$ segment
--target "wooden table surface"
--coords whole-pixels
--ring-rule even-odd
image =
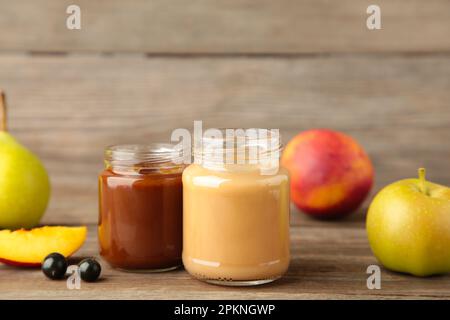
[[[122,272],[111,268],[101,259],[103,270],[101,280],[95,283],[81,283],[81,289],[67,290],[66,280],[53,281],[46,278],[40,270],[29,270],[0,265],[0,299],[243,299],[247,300],[254,299],[378,299],[382,298],[393,299],[450,299],[450,275],[421,278],[390,272],[381,268],[381,289],[369,290],[366,285],[368,275],[366,271],[368,266],[377,263],[370,251],[364,226],[364,209],[341,221],[319,221],[308,218],[297,212],[292,212],[291,227],[291,248],[292,258],[289,270],[283,278],[270,284],[247,288],[225,287],[207,284],[194,279],[183,269],[170,272],[153,274],[142,274]],[[87,241],[80,251],[74,255],[74,259],[89,256],[98,256],[96,233],[96,225],[90,225]]]

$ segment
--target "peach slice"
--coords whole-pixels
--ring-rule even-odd
[[[45,227],[35,228],[30,230],[20,229],[15,231],[5,230],[0,230],[0,262],[11,265],[27,267],[39,267],[46,256],[51,253],[57,252],[67,257],[71,255],[79,249],[85,241],[87,233],[87,227],[78,227],[50,226],[43,226]]]

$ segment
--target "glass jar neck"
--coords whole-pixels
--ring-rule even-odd
[[[279,167],[279,161],[282,148],[281,139],[278,130],[256,129],[249,129],[245,130],[241,129],[222,129],[206,135],[202,137],[201,141],[196,143],[194,147],[194,162],[210,170],[236,172],[252,171],[259,170],[263,174],[266,172],[277,172]]]
[[[176,150],[174,145],[161,143],[154,143],[147,145],[130,144],[124,145],[118,145],[110,146],[105,149],[104,158],[105,168],[117,174],[135,175],[156,174],[162,174],[181,173],[184,167],[181,163],[181,157],[180,152]]]

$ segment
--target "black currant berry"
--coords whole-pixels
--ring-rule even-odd
[[[88,258],[83,260],[78,264],[80,273],[81,279],[87,282],[92,282],[96,281],[99,277],[101,272],[101,265],[94,259],[92,258]]]
[[[47,255],[42,263],[42,270],[45,275],[49,278],[54,280],[58,279],[62,279],[65,276],[67,268],[67,262],[65,258],[62,254],[58,253],[52,253],[48,255]]]

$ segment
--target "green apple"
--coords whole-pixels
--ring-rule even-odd
[[[39,159],[32,153],[16,141],[12,135],[7,132],[6,127],[6,107],[3,93],[0,92],[0,229],[4,228],[7,229],[30,228],[38,224],[46,209],[48,203],[50,192],[50,185],[48,176],[46,171]]]
[[[425,181],[425,169],[421,168],[419,172],[419,179],[407,179],[398,181],[387,186],[378,193],[369,207],[366,224],[370,245],[375,256],[386,268],[395,271],[407,273],[418,276],[427,276],[446,273],[450,272],[450,188],[445,186]]]

